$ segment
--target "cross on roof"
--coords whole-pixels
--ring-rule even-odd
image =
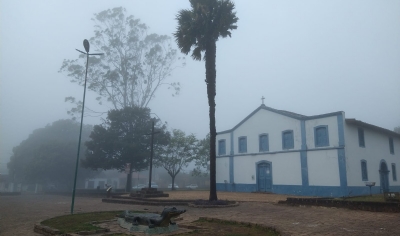
[[[262,95],[261,101],[262,99],[262,104],[264,104],[264,99],[265,99]]]

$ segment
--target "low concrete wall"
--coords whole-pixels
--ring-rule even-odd
[[[107,191],[104,189],[96,190],[98,189],[77,189],[75,192],[75,196],[86,197],[97,197],[102,198],[107,197]],[[45,194],[62,195],[72,195],[72,191],[68,192],[64,191],[58,191],[54,190],[52,191],[46,191]],[[116,190],[111,192],[111,196],[116,196],[125,194],[129,194],[130,193],[126,193],[125,190],[119,189]]]
[[[0,196],[14,196],[21,195],[21,192],[0,192]]]
[[[337,200],[330,198],[294,198],[288,197],[286,201],[281,201],[278,203],[299,206],[299,205],[314,206],[336,207],[341,208],[345,208],[359,210],[363,210],[377,212],[393,212],[397,213],[400,212],[400,203],[394,202],[375,202],[359,201],[355,201]]]

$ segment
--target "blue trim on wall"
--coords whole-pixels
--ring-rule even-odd
[[[302,142],[301,146],[301,150],[305,150],[307,149],[306,136],[305,122],[303,119],[301,122],[301,142],[302,140],[301,144]]]
[[[233,130],[230,134],[231,138],[231,146],[230,150],[229,165],[229,181],[230,183],[234,183],[234,134]]]
[[[337,115],[338,132],[339,140],[339,147],[344,147],[345,145],[344,127],[343,115],[342,113],[341,113]]]
[[[230,183],[234,183],[234,161],[232,156],[230,156],[229,159],[229,181]]]
[[[305,187],[309,186],[308,167],[307,157],[307,153],[306,151],[302,151],[300,152],[301,166],[302,184],[303,187]]]
[[[346,166],[345,153],[344,149],[339,149],[337,150],[338,156],[338,163],[339,169],[340,185],[341,187],[343,192],[343,196],[346,196],[347,190],[347,179]]]
[[[217,156],[217,158],[223,157],[234,156],[251,156],[264,155],[268,155],[282,153],[299,152],[301,152],[301,150],[297,150],[299,149],[295,150],[289,150],[270,152],[246,153],[242,153],[231,155],[229,155]],[[343,147],[329,147],[325,148],[321,148],[309,149],[306,150],[307,152],[314,151],[328,150],[332,150],[343,149]]]
[[[370,189],[366,186],[357,186],[347,187],[348,191],[343,196],[342,188],[338,186],[314,186],[304,187],[300,185],[272,185],[273,193],[280,194],[292,195],[301,196],[308,196],[331,197],[342,197],[368,195],[370,194]],[[257,192],[257,184],[244,184],[232,183],[234,184],[226,183],[217,183],[217,191],[230,191],[245,192]],[[374,186],[370,188],[372,194],[380,194],[380,186]],[[400,192],[400,186],[391,186],[389,190],[393,192]]]
[[[347,196],[348,192],[347,187],[347,177],[346,162],[345,151],[344,149],[345,145],[344,130],[344,126],[343,113],[341,113],[337,115],[338,134],[339,138],[339,147],[343,147],[343,149],[337,149],[338,157],[339,174],[340,180],[340,185],[342,190],[342,194],[343,196]]]
[[[301,164],[302,185],[304,187],[310,186],[309,185],[308,171],[307,152],[306,135],[305,122],[303,119],[301,122],[301,139],[302,141],[300,154]]]
[[[230,155],[232,155],[233,157],[234,153],[234,133],[233,130],[230,134],[231,138],[230,142],[231,141]]]

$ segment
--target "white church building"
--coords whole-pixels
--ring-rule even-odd
[[[375,182],[375,186],[371,188],[373,194],[385,191],[400,192],[400,181],[397,176],[396,170],[400,165],[400,134],[383,128],[354,119],[346,119],[343,111],[313,116],[306,116],[282,110],[273,109],[262,104],[242,121],[231,129],[217,133],[216,143],[217,147],[216,171],[217,191],[258,192],[269,192],[281,194],[332,197],[352,196],[370,194],[370,189],[366,184]]]

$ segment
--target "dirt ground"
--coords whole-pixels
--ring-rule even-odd
[[[285,200],[289,196],[285,195],[282,195],[262,193],[250,193],[228,192],[218,192],[218,199],[223,200],[237,201],[242,202],[242,201],[249,202],[263,202],[278,203],[278,201]],[[186,199],[190,200],[197,199],[209,199],[209,191],[168,191],[169,197],[171,199],[182,199],[186,200]]]
[[[254,223],[276,228],[286,235],[400,235],[400,213],[384,213],[320,207],[294,207],[278,204],[278,200],[285,200],[287,196],[271,194],[218,192],[219,199],[241,201],[240,205],[236,207],[220,208],[193,208],[185,206],[176,206],[182,208],[186,208],[187,212],[183,214],[183,222],[192,222],[200,217],[211,217],[220,219]],[[4,236],[25,235],[39,235],[33,232],[34,224],[49,218],[66,214],[70,214],[71,202],[71,196],[37,195],[23,194],[19,196],[0,196],[0,235]],[[86,212],[120,210],[143,210],[151,212],[162,211],[162,206],[129,205],[110,203],[103,203],[100,198],[76,197],[74,213]],[[176,191],[170,192],[170,198],[177,199],[208,199],[208,191]]]

